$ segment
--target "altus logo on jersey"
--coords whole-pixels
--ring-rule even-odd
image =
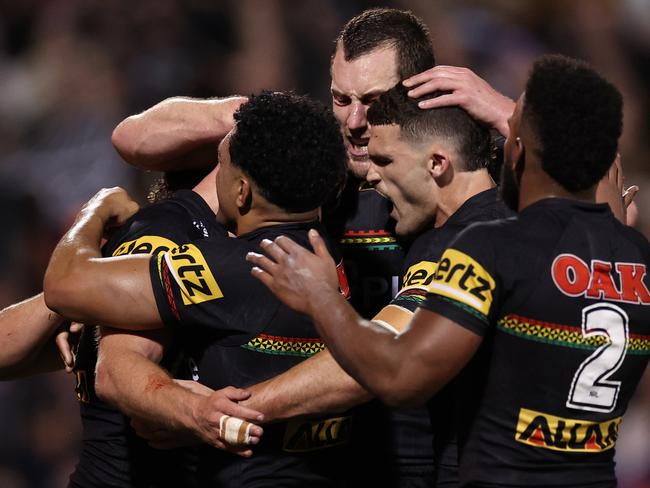
[[[525,444],[535,447],[560,451],[589,452],[599,452],[613,448],[617,441],[621,416],[601,422],[563,418],[532,410],[521,408],[519,412],[519,416],[515,436],[516,441]]]
[[[589,265],[578,257],[572,254],[560,254],[554,260],[551,267],[552,277],[556,286],[563,294],[573,297],[583,296],[587,298],[650,305],[650,292],[643,280],[646,275],[646,266],[639,263],[626,263],[620,262],[612,263],[593,259]]]

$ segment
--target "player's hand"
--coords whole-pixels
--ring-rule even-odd
[[[272,241],[268,240],[262,241],[261,246],[266,256],[256,253],[248,253],[246,259],[255,265],[252,269],[252,274],[261,281],[281,300],[290,307],[297,311],[308,314],[313,303],[313,298],[320,296],[323,291],[338,290],[338,281],[335,263],[329,253],[323,240],[313,228],[309,233],[309,239],[315,253],[310,252],[287,237],[281,236]]]
[[[232,452],[243,457],[249,457],[253,454],[250,446],[257,444],[263,433],[263,429],[252,422],[263,422],[263,413],[237,404],[250,397],[250,393],[244,390],[232,387],[226,387],[201,398],[197,403],[194,409],[195,429],[195,435],[204,442],[218,448]]]
[[[119,187],[101,189],[87,202],[82,210],[82,214],[90,214],[96,216],[101,219],[105,227],[116,227],[122,225],[129,218],[139,210],[139,205],[134,201],[131,198],[125,190]]]
[[[74,369],[76,357],[75,351],[79,336],[79,335],[83,328],[83,324],[76,322],[64,324],[64,325],[56,335],[55,342],[63,361],[66,373],[71,373]]]
[[[627,210],[633,202],[634,198],[639,191],[639,187],[635,185],[629,187],[625,190],[624,183],[624,175],[619,153],[616,157],[607,173],[598,184],[596,192],[596,202],[601,203],[608,203],[613,213],[617,219],[623,223],[627,223]]]
[[[514,109],[515,102],[497,91],[488,83],[468,68],[439,65],[409,78],[403,81],[404,86],[410,89],[408,93],[410,97],[417,98],[437,92],[450,92],[435,98],[419,102],[419,106],[424,109],[452,106],[458,106],[464,109],[474,118],[498,130],[503,136],[507,137],[509,131],[507,121]]]

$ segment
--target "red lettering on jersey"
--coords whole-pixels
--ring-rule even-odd
[[[545,438],[545,434],[541,427],[537,427],[528,439],[529,442],[540,446],[544,446],[546,445]]]
[[[611,263],[594,260],[591,263],[591,281],[585,296],[592,298],[599,299],[620,300],[622,295],[617,290],[611,275],[612,267]]]
[[[616,263],[616,269],[620,276],[621,281],[622,299],[624,301],[639,303],[650,304],[650,293],[645,285],[642,281],[646,274],[646,266],[641,264],[633,263]]]
[[[612,263],[596,260],[592,260],[589,266],[580,258],[572,254],[561,254],[554,259],[551,270],[552,278],[557,288],[564,294],[572,297],[583,296],[594,299],[646,304],[650,305],[650,291],[643,281],[646,275],[646,265],[638,263]],[[618,281],[619,287],[615,286]]]
[[[557,287],[564,293],[570,296],[579,296],[583,294],[589,285],[590,271],[586,263],[576,256],[571,254],[561,254],[554,259],[552,266],[552,277]]]
[[[339,290],[342,295],[348,300],[350,296],[350,290],[348,281],[343,262],[341,261],[336,267],[338,278],[339,286]]]

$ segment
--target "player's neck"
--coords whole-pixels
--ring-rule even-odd
[[[454,176],[452,183],[444,187],[440,188],[440,197],[436,212],[435,227],[440,227],[469,199],[481,192],[488,190],[496,186],[486,169],[467,172],[457,172]]]
[[[237,235],[242,235],[251,232],[260,228],[276,225],[307,222],[311,222],[319,220],[319,210],[317,209],[305,212],[291,213],[274,206],[270,205],[268,207],[252,209],[244,215],[241,215],[236,222],[234,232]]]
[[[571,192],[567,190],[549,176],[546,172],[542,170],[541,165],[534,161],[531,165],[527,160],[526,167],[523,173],[520,188],[519,211],[543,199],[552,198],[560,198],[578,200],[595,203],[595,187],[579,192]]]

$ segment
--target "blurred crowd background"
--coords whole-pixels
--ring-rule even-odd
[[[128,189],[142,202],[153,175],[138,173],[122,163],[109,142],[112,129],[124,116],[136,113],[171,95],[209,97],[251,93],[264,89],[291,89],[329,102],[329,62],[334,38],[346,19],[378,3],[359,0],[110,0],[0,0],[0,209],[2,233],[0,240],[0,308],[41,291],[41,278],[51,250],[80,207],[100,187],[119,185]],[[380,5],[408,9],[424,19],[432,33],[438,63],[470,67],[503,93],[515,99],[521,91],[532,61],[541,53],[558,52],[587,59],[619,86],[625,97],[625,127],[620,149],[629,184],[640,185],[638,227],[650,237],[650,117],[650,2],[646,0],[402,0]],[[72,377],[60,373],[0,384],[0,487],[63,487],[75,462],[80,430]],[[650,382],[645,381],[624,421],[617,451],[620,486],[630,488],[650,487]]]

